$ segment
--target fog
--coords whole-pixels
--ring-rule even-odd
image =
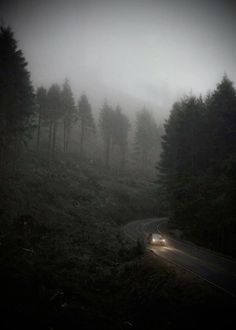
[[[58,0],[0,0],[0,293],[0,329],[49,330],[88,329],[119,330],[230,329],[235,322],[236,272],[236,63],[236,5],[226,0]]]
[[[113,104],[119,103],[130,114],[144,105],[152,110],[158,118],[167,117],[173,101],[185,93],[204,94],[213,89],[224,73],[228,73],[231,80],[236,81],[236,66],[235,62],[236,44],[235,34],[236,28],[236,6],[231,1],[178,1],[174,0],[120,1],[72,1],[2,1],[0,7],[0,16],[2,21],[11,26],[28,62],[32,80],[35,87],[42,85],[47,87],[54,82],[61,83],[68,77],[76,97],[86,92],[96,112],[105,98]]]

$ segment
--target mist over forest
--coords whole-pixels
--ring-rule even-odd
[[[235,238],[236,232],[236,124],[235,5],[232,1],[167,1],[162,0],[134,1],[18,1],[1,1],[0,8],[0,283],[1,299],[0,328],[4,330],[20,327],[27,329],[179,329],[225,328],[234,323],[236,258]]]

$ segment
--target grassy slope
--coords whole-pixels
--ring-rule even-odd
[[[17,173],[1,185],[1,201],[0,253],[2,306],[4,327],[12,329],[15,322],[24,324],[24,328],[55,329],[81,329],[100,328],[107,329],[146,328],[147,322],[154,325],[157,318],[161,329],[174,329],[178,327],[195,328],[196,322],[203,322],[204,308],[211,305],[213,313],[217,312],[223,299],[225,313],[227,304],[231,301],[190,276],[185,276],[156,258],[146,254],[142,255],[140,246],[132,245],[121,233],[120,226],[128,221],[155,214],[155,187],[146,180],[130,176],[116,179],[97,170],[94,166],[80,166],[74,162],[57,164],[49,170],[44,163],[34,158],[19,164]]]

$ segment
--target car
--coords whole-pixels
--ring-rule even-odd
[[[164,237],[161,234],[157,233],[150,233],[148,236],[148,243],[152,245],[166,246],[164,245],[166,245],[166,241]]]

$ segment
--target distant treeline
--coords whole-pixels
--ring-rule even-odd
[[[162,142],[163,150],[159,167],[159,183],[161,183],[161,193],[165,206],[168,210],[171,220],[184,230],[188,237],[209,247],[236,256],[235,242],[236,228],[236,91],[232,82],[225,75],[214,91],[204,98],[200,97],[188,96],[174,104],[169,118],[165,125],[165,132]]]
[[[107,168],[114,168],[119,172],[125,169],[128,163],[132,168],[136,168],[145,172],[153,169],[160,153],[160,130],[152,114],[144,108],[137,113],[135,126],[132,131],[130,121],[118,104],[116,108],[111,107],[107,101],[103,103],[96,123],[90,103],[87,96],[83,94],[80,99],[76,102],[68,80],[61,86],[55,83],[49,88],[41,87],[34,91],[30,78],[30,74],[27,70],[27,63],[22,52],[18,47],[11,28],[1,26],[0,31],[0,139],[1,169],[9,169],[9,163],[13,164],[19,155],[22,154],[23,144],[43,157],[47,159],[50,164],[72,154],[81,160],[93,162],[99,161]]]
[[[131,126],[129,119],[123,112],[119,105],[114,109],[105,101],[100,110],[97,124],[94,118],[91,106],[87,97],[84,93],[76,104],[68,80],[66,80],[61,90],[60,85],[54,84],[47,90],[43,87],[38,88],[36,94],[36,116],[38,120],[37,127],[37,152],[48,150],[48,160],[54,160],[59,158],[62,152],[65,154],[72,153],[77,154],[81,160],[88,160],[93,161],[101,158],[106,168],[112,167],[120,170],[124,170],[128,159],[133,161],[132,166],[136,166],[144,171],[148,168],[154,167],[155,162],[160,151],[159,143],[160,139],[160,134],[156,123],[151,113],[145,109],[143,109],[137,113],[137,117],[134,137],[132,142],[129,138]],[[58,157],[55,156],[58,150]]]

